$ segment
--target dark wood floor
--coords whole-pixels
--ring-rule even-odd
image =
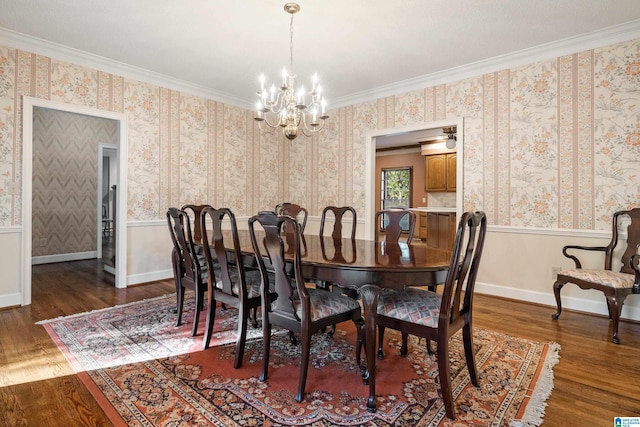
[[[165,281],[123,289],[114,289],[112,278],[101,271],[96,261],[75,262],[36,266],[33,272],[33,300],[30,306],[0,311],[0,422],[0,426],[108,426],[112,424],[74,373],[64,358],[38,321],[111,306],[174,292],[172,281]],[[640,324],[623,321],[620,327],[621,345],[611,343],[609,322],[606,318],[566,311],[558,322],[551,320],[554,308],[477,295],[474,316],[474,325],[539,341],[555,341],[561,345],[560,362],[555,368],[554,388],[546,410],[543,426],[612,426],[614,416],[640,416]]]

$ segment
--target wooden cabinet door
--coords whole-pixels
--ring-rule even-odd
[[[456,182],[457,160],[457,153],[446,154],[446,191],[455,192],[456,190]]]
[[[437,213],[427,213],[427,236],[426,240],[427,246],[437,248],[439,244],[439,227],[438,222],[439,222]]]
[[[455,222],[456,215],[453,213],[443,213],[431,212],[427,214],[427,246],[442,249],[452,250],[455,238],[455,234],[457,230],[456,221]]]
[[[431,155],[425,156],[425,173],[426,177],[425,182],[426,186],[425,190],[433,192],[440,191],[447,191],[446,176],[446,165],[447,167],[446,155],[442,154],[443,155]]]
[[[419,213],[419,238],[424,241],[427,239],[427,214],[423,212]]]

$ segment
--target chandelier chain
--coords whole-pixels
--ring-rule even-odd
[[[291,14],[290,25],[290,73],[293,74],[293,24],[294,14]]]

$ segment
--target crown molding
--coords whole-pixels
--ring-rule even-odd
[[[634,39],[640,37],[640,20],[634,20],[626,23],[540,45],[522,50],[453,68],[356,93],[336,98],[331,101],[332,108],[338,108],[371,101],[394,95],[400,94],[448,83],[533,63],[610,45]]]
[[[332,109],[368,102],[390,96],[421,89],[537,62],[630,40],[640,37],[640,19],[577,36],[571,37],[442,71],[425,75],[333,99],[331,103]],[[239,98],[232,95],[138,67],[133,66],[11,30],[0,28],[0,43],[6,46],[76,64],[132,79],[203,97],[250,110],[254,109],[251,101]]]
[[[227,104],[251,110],[254,106],[248,101],[226,93],[216,91],[212,89],[124,63],[35,37],[3,28],[0,28],[0,43],[8,47],[64,61],[116,75],[197,96],[204,97]]]

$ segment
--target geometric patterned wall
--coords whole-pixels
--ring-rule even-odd
[[[99,143],[118,144],[118,121],[35,107],[33,117],[33,184],[32,225],[32,256],[39,256],[93,251],[97,250],[96,224],[97,194],[97,156]],[[47,243],[41,246],[41,239],[45,239]]]

